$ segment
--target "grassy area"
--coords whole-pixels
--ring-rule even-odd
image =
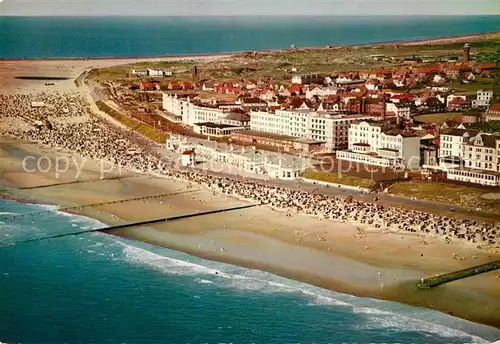
[[[124,115],[113,109],[101,101],[97,101],[96,104],[99,109],[125,125],[129,128],[140,133],[140,134],[153,140],[160,143],[164,143],[167,137],[167,134],[163,132],[149,126],[134,118]]]
[[[433,123],[442,124],[447,121],[452,120],[460,120],[462,116],[460,113],[453,112],[450,112],[446,113],[439,113],[425,114],[417,116],[414,117],[415,120],[420,122],[427,123]]]
[[[409,182],[402,182],[394,184],[389,188],[389,193],[399,195],[414,197],[420,199],[465,206],[473,209],[480,208],[484,211],[490,211],[497,212],[500,205],[500,200],[488,200],[480,197],[484,194],[499,192],[499,190],[469,186],[444,183],[413,180]]]
[[[431,60],[437,60],[451,56],[460,56],[464,42],[458,43],[415,45],[392,44],[373,46],[302,49],[252,53],[254,52],[241,53],[225,60],[197,61],[200,73],[200,79],[219,81],[251,79],[272,80],[278,82],[290,83],[292,75],[299,73],[313,73],[330,74],[370,68],[393,67],[402,65],[397,61],[406,57],[415,56],[425,57]],[[99,81],[113,81],[123,83],[136,83],[149,79],[127,76],[131,69],[152,68],[160,68],[171,69],[175,74],[170,77],[157,79],[162,85],[171,80],[191,81],[192,77],[192,69],[195,62],[187,60],[155,61],[130,64],[94,70],[90,73],[89,78]],[[471,40],[477,45],[472,45],[474,54],[492,54],[499,39],[499,35],[487,35]],[[457,89],[467,92],[472,92],[483,86],[479,82],[469,85],[457,85]],[[384,55],[389,58],[395,58],[392,62],[377,61],[370,55]]]
[[[333,183],[335,183],[366,188],[370,188],[373,183],[369,180],[343,174],[341,175],[337,173],[333,173],[315,170],[316,169],[307,169],[302,175],[303,178]]]
[[[483,78],[477,77],[475,81],[471,81],[470,83],[466,84],[462,84],[458,81],[453,81],[451,87],[458,93],[456,94],[460,93],[470,95],[475,95],[478,90],[483,89],[490,89],[493,87],[494,79],[492,78]]]

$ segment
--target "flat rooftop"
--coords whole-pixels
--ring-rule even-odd
[[[194,123],[195,126],[202,126],[212,128],[226,129],[229,128],[237,128],[237,126],[224,124],[219,124],[211,122],[203,122],[199,123]]]
[[[252,136],[262,138],[266,138],[284,141],[289,141],[303,143],[311,144],[318,143],[322,143],[322,141],[320,141],[309,139],[300,138],[292,136],[276,134],[249,130],[243,130],[245,131],[240,131],[234,134],[237,135],[241,135]]]

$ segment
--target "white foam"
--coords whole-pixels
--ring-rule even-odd
[[[19,215],[19,213],[11,212],[6,212],[0,211],[0,215]],[[0,344],[2,344],[1,341]]]
[[[261,271],[246,269],[225,264],[212,262],[205,262],[211,265],[216,265],[218,269],[164,256],[150,251],[120,242],[124,246],[123,251],[127,260],[137,263],[144,264],[152,268],[169,274],[182,275],[208,275],[217,276],[216,280],[209,280],[201,278],[195,279],[200,284],[214,284],[246,291],[273,292],[285,292],[300,293],[313,300],[308,305],[322,306],[349,307],[353,313],[363,316],[366,322],[358,328],[363,329],[381,329],[388,328],[392,330],[401,332],[406,331],[424,332],[445,337],[457,337],[470,339],[476,344],[489,342],[460,330],[432,322],[422,320],[418,318],[429,318],[425,312],[432,312],[428,310],[409,313],[405,310],[393,312],[368,306],[367,302],[381,306],[391,306],[391,303],[373,301],[348,295],[333,292],[295,281],[290,280]],[[451,316],[435,312],[443,319],[447,317],[455,321]],[[462,320],[456,319],[457,322]]]

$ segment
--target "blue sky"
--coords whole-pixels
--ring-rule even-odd
[[[0,15],[147,15],[260,15],[456,15],[479,14],[500,14],[500,0],[385,0],[352,0],[348,1],[332,0],[311,0],[305,1],[291,0],[144,0],[54,0],[0,0]]]

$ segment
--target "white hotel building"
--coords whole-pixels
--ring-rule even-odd
[[[223,126],[225,131],[230,132],[231,130],[238,131],[248,129],[248,122],[238,117],[245,117],[243,116],[239,116],[230,110],[220,109],[222,108],[206,107],[192,103],[189,96],[185,97],[163,93],[162,103],[163,109],[169,113],[182,118],[182,123],[196,128],[203,124],[211,123]]]
[[[481,133],[465,138],[461,146],[462,156],[464,164],[463,168],[447,169],[447,178],[453,180],[491,186],[500,186],[500,136],[496,135]]]
[[[412,169],[417,169],[420,165],[420,138],[412,133],[393,130],[385,130],[382,123],[364,121],[358,124],[352,124],[349,130],[348,150],[337,152],[337,159],[377,166],[389,167],[402,166]]]
[[[327,112],[304,110],[296,109],[298,110],[276,110],[273,114],[272,112],[254,111],[250,112],[250,130],[280,135],[284,135],[326,142],[325,148],[330,151],[347,146],[348,140],[348,129],[350,124],[364,120],[373,118],[372,116],[360,115],[345,115],[331,114]]]

